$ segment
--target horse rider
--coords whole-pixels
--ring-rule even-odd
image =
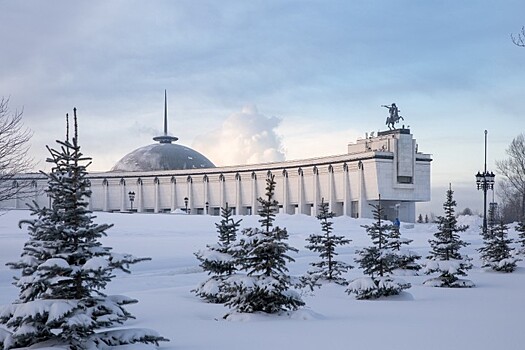
[[[382,107],[388,108],[390,116],[390,120],[393,122],[398,121],[400,117],[399,116],[399,111],[395,103],[392,103],[391,106],[386,105],[382,105]]]

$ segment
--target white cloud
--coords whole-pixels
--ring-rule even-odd
[[[218,166],[252,164],[267,162],[282,161],[286,159],[283,150],[280,136],[276,134],[275,130],[281,122],[281,119],[277,117],[269,117],[259,113],[255,105],[247,105],[239,112],[233,114],[226,118],[219,129],[198,137],[194,140],[193,147],[202,153]]]

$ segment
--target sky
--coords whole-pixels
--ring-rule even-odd
[[[94,159],[90,171],[106,171],[130,151],[153,142],[151,138],[163,132],[164,89],[168,92],[169,133],[180,138],[179,143],[196,149],[219,166],[255,162],[299,159],[345,153],[347,144],[372,131],[384,130],[388,111],[380,105],[396,103],[418,143],[420,151],[432,154],[433,201],[422,211],[439,211],[449,182],[455,190],[459,208],[482,209],[482,194],[476,190],[474,174],[484,167],[484,130],[488,130],[488,170],[496,171],[495,161],[506,158],[505,150],[513,139],[525,130],[523,103],[525,99],[525,49],[514,46],[509,35],[519,32],[524,24],[525,1],[497,1],[256,1],[18,1],[0,0],[0,96],[9,97],[11,111],[23,110],[24,124],[33,131],[31,154],[38,162],[35,169],[46,169],[47,146],[64,137],[64,115],[77,107],[83,152]]]

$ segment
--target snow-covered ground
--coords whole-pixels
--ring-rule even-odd
[[[132,274],[120,274],[110,283],[108,293],[128,295],[140,302],[127,308],[138,318],[126,325],[150,328],[171,339],[171,343],[161,343],[161,349],[190,349],[194,350],[271,349],[390,349],[525,349],[525,333],[522,328],[525,321],[525,262],[520,261],[516,272],[508,274],[488,271],[480,268],[479,255],[475,250],[481,245],[479,230],[481,219],[477,217],[460,217],[459,224],[469,224],[470,228],[461,237],[472,245],[461,251],[474,258],[474,268],[467,277],[477,285],[473,289],[451,289],[426,287],[421,284],[429,276],[403,276],[413,286],[400,296],[370,301],[360,301],[345,293],[345,286],[327,285],[303,296],[307,306],[290,317],[261,315],[249,315],[226,321],[221,318],[228,311],[224,306],[204,303],[189,291],[208,277],[200,269],[193,253],[218,239],[214,223],[219,221],[220,217],[175,215],[96,213],[98,222],[115,224],[103,241],[116,251],[151,257],[153,260],[134,265]],[[12,303],[19,291],[11,284],[14,272],[6,267],[4,263],[17,260],[27,236],[26,230],[18,228],[18,220],[28,217],[29,211],[12,211],[0,216],[0,305]],[[304,248],[306,236],[320,230],[320,224],[314,217],[279,215],[276,224],[289,230],[291,245],[299,249],[299,253],[293,255],[296,261],[288,266],[292,275],[301,275],[318,256]],[[371,219],[334,218],[334,233],[353,239],[352,243],[339,249],[339,259],[354,265],[354,250],[370,244],[367,234],[360,225],[372,223]],[[402,236],[414,240],[410,248],[426,257],[429,250],[428,240],[436,230],[435,224],[415,224],[413,228],[402,223]],[[241,227],[258,226],[257,217],[242,217]],[[346,277],[350,279],[363,275],[356,266]],[[517,237],[511,226],[510,237]]]

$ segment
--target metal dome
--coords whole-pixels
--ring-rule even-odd
[[[167,130],[167,95],[165,90],[164,127],[164,135],[158,136],[153,138],[159,144],[153,144],[139,148],[133,151],[125,156],[115,164],[111,171],[145,171],[168,170],[200,169],[203,168],[214,168],[215,166],[210,160],[198,152],[188,147],[171,143],[179,139],[173,136],[169,136]]]
[[[180,145],[168,143],[160,143],[158,144],[153,144],[136,149],[119,160],[111,170],[114,171],[144,171],[167,170],[199,169],[204,168],[212,168],[216,166],[207,158],[198,152],[190,148]]]

